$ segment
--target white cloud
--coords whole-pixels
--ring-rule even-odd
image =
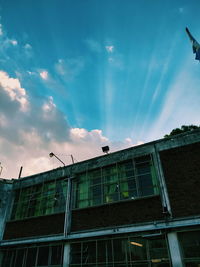
[[[105,46],[107,52],[109,53],[113,53],[114,51],[114,46],[112,45],[108,46]]]
[[[12,101],[17,101],[20,105],[20,109],[25,112],[26,111],[27,111],[29,103],[28,100],[25,89],[21,87],[21,85],[19,79],[14,78],[10,78],[6,72],[0,71],[0,82],[1,90],[5,90],[3,91],[9,96]]]
[[[11,40],[10,39],[10,43],[14,46],[16,46],[18,44],[17,40],[13,40],[15,39]]]
[[[98,140],[100,143],[104,142],[108,142],[108,138],[104,137],[101,130],[96,129],[91,131],[90,132],[83,128],[72,128],[70,132],[71,134],[71,138],[73,141],[77,141],[81,142],[83,141],[90,142],[88,141],[93,142]]]
[[[3,34],[3,28],[1,23],[0,25],[0,36],[4,35]]]
[[[8,125],[6,117],[4,114],[0,114],[0,127],[2,127],[2,128],[7,126]]]
[[[78,57],[80,58],[73,58],[63,59],[59,59],[58,61],[55,65],[55,69],[58,74],[66,81],[72,80],[77,76],[80,74],[84,67],[85,63],[83,59],[84,58]]]
[[[62,159],[67,164],[71,163],[71,153],[75,159],[79,161],[97,156],[102,155],[101,147],[109,144],[111,152],[124,148],[131,145],[132,141],[129,137],[124,142],[111,142],[108,138],[104,136],[101,130],[95,129],[90,131],[82,128],[70,128],[65,118],[65,114],[61,113],[58,109],[51,96],[47,99],[38,103],[32,98],[28,98],[26,89],[23,89],[18,79],[12,78],[5,72],[0,72],[1,76],[0,99],[0,142],[1,160],[3,167],[2,177],[7,178],[17,178],[21,166],[24,166],[22,176],[30,175],[48,170],[61,165],[55,158],[49,158],[49,153],[52,151]],[[21,108],[22,104],[20,98],[24,98],[29,104],[29,109],[25,113]]]
[[[32,46],[30,44],[26,43],[24,46],[25,49],[32,49]]]
[[[31,58],[32,56],[33,58],[33,50],[30,44],[21,42],[18,42],[18,40],[12,36],[11,37],[7,35],[6,31],[3,31],[3,27],[1,23],[0,26],[0,37],[1,41],[0,50],[1,63],[4,62],[6,67],[8,66],[12,67],[17,66],[18,70],[20,68],[19,63],[22,59],[25,63],[26,60]],[[13,51],[11,50],[12,48],[16,50]],[[3,64],[0,65],[3,66]]]
[[[101,47],[100,43],[93,39],[89,39],[85,40],[86,45],[88,46],[90,50],[97,53],[101,53],[102,51],[102,45]]]
[[[44,80],[48,80],[49,74],[48,76],[48,71],[44,70],[39,73],[41,78]]]

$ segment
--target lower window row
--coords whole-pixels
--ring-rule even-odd
[[[87,267],[92,266],[104,266],[108,267],[112,266],[129,266],[127,267],[136,266],[140,267],[147,266],[153,266],[166,267],[170,266],[169,256],[166,241],[164,237],[155,238],[129,237],[124,237],[122,238],[117,238],[106,240],[99,240],[75,243],[71,247],[71,262],[70,266],[81,266]]]
[[[69,258],[69,266],[72,267],[132,267],[171,267],[170,253],[168,246],[167,238],[165,235],[159,236],[151,236],[146,234],[141,237],[129,236],[105,239],[87,240],[70,243],[70,255],[66,255],[65,259]],[[60,244],[53,243],[55,244],[48,244],[23,247],[8,248],[0,251],[0,267],[60,267],[64,265],[63,261],[64,249],[64,243]],[[181,249],[182,259],[184,262],[186,267],[200,267],[200,231],[192,231],[190,232],[186,232],[178,233],[178,237]]]
[[[3,267],[32,267],[41,266],[45,267],[49,266],[53,267],[61,267],[63,262],[63,245],[61,244],[51,245],[47,244],[49,245],[39,246],[34,246],[19,248],[14,248],[3,250],[2,257],[2,259],[0,259],[0,266]]]

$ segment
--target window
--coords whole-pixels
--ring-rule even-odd
[[[130,236],[131,237],[125,237],[109,239],[101,239],[90,241],[85,241],[71,244],[71,254],[70,267],[90,266],[103,267],[118,266],[122,266],[127,267],[131,266],[166,267],[171,267],[170,263],[169,258],[166,240],[164,236],[160,236],[156,238],[151,239],[151,238],[146,239],[146,238]]]
[[[67,180],[56,180],[56,181],[40,184],[26,188],[22,188],[16,191],[16,194],[12,212],[11,220],[16,220],[25,218],[38,216],[51,214],[55,213],[64,212],[65,208],[66,197],[67,185]]]
[[[186,267],[199,267],[200,265],[200,231],[189,231],[191,232],[187,232],[179,233],[179,238],[182,250],[182,252]]]
[[[101,204],[130,199],[134,199],[147,196],[155,195],[159,193],[158,190],[157,179],[155,169],[150,155],[123,162],[117,163],[110,166],[103,167],[98,169],[85,172],[86,173],[79,174],[73,184],[73,189],[74,201],[73,208],[82,208],[90,206],[100,205]]]
[[[37,267],[41,266],[44,267],[48,267],[52,266],[57,267],[61,267],[63,262],[63,245],[61,244],[57,244],[53,245],[54,244],[50,245],[38,246],[18,248],[7,249],[2,251],[3,256],[2,258],[2,262],[0,262],[0,266],[13,267],[28,267],[32,266]]]

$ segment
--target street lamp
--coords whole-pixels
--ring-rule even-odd
[[[56,157],[65,167],[65,163],[60,159],[52,152],[48,154],[50,155],[48,156],[53,157],[53,156]]]

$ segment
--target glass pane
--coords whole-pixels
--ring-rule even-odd
[[[139,157],[134,159],[136,164],[143,164],[143,163],[151,161],[150,155],[146,155],[146,156]]]
[[[102,189],[101,184],[99,185],[97,185],[90,187],[91,196],[92,204],[94,205],[101,204],[102,200],[101,202],[102,196]]]
[[[143,239],[141,238],[137,238],[134,237],[130,238],[129,243],[129,244],[131,256],[131,259],[132,261],[136,261],[147,260],[146,243],[147,242]]]
[[[150,165],[148,164],[139,164],[137,165],[136,166],[137,170],[137,174],[140,175],[142,175],[150,173]]]
[[[85,264],[92,263],[96,263],[96,243],[95,241],[93,242],[85,242],[83,243],[82,258],[82,263]]]
[[[36,256],[37,252],[37,248],[35,247],[33,248],[28,248],[27,252],[26,263],[25,267],[31,267],[35,266]]]
[[[138,175],[139,189],[141,196],[145,196],[152,195],[154,194],[154,190],[152,180],[151,174],[148,174],[139,176]]]
[[[89,180],[83,180],[82,178],[84,177],[86,179],[86,176],[81,175],[78,179],[80,179],[80,182],[77,183],[77,189],[76,193],[77,203],[77,207],[79,207],[80,208],[89,206],[89,204],[90,204],[88,200],[89,198],[89,190],[90,182]]]
[[[67,188],[67,180],[58,180],[56,183],[56,189],[54,205],[54,210],[55,212],[64,211],[65,209],[66,202]]]
[[[128,240],[126,239],[113,239],[113,247],[114,253],[113,251],[114,257],[114,261],[116,262],[120,262],[127,263],[130,258],[128,246]]]
[[[106,185],[104,189],[105,191],[105,195],[104,202],[108,203],[116,201],[120,200],[119,199],[118,187],[120,187],[116,184],[112,184],[114,185],[107,186]]]
[[[107,256],[106,245],[106,241],[98,241],[97,244],[97,262],[100,263],[106,263],[107,261]]]
[[[118,182],[118,174],[116,165],[112,166],[104,168],[103,169],[102,171],[104,183],[114,183]]]
[[[184,258],[200,258],[200,231],[190,231],[192,232],[179,233],[179,237],[183,252],[184,256]]]
[[[107,262],[113,262],[113,251],[112,244],[112,240],[106,240],[106,252]]]
[[[152,265],[150,266],[155,267],[171,267],[171,264],[169,263],[164,263],[160,262],[162,263],[152,263]],[[191,265],[190,267],[192,267]]]
[[[25,252],[24,254],[25,250],[23,249],[19,249],[16,251],[15,266],[23,266],[24,256]]]
[[[51,261],[50,265],[61,265],[62,263],[62,245],[57,245],[59,246],[52,246],[51,249]]]
[[[12,267],[13,266],[13,262],[15,257],[15,251],[11,250],[7,250],[3,252],[3,256],[2,267],[4,266],[8,267]]]
[[[81,265],[81,243],[75,243],[71,244],[71,257],[70,261],[72,265],[73,264]]]
[[[88,172],[88,179],[92,180],[92,184],[97,184],[101,183],[101,169],[97,169],[99,170],[96,170]]]
[[[12,210],[11,220],[12,218],[13,220],[16,219],[17,206],[18,200],[19,202],[20,190],[16,190],[15,193],[15,198]]]
[[[168,252],[166,242],[167,241],[163,238],[164,239],[159,239],[149,240],[149,248],[151,260],[152,262],[153,260],[155,261],[157,260],[158,262],[164,260],[168,259]]]
[[[43,266],[48,265],[49,249],[49,247],[47,246],[43,247],[39,247],[38,258],[37,266]]]
[[[185,266],[188,267],[199,267],[200,265],[200,259],[199,261],[191,262],[193,261],[189,262],[191,261],[186,262]]]

